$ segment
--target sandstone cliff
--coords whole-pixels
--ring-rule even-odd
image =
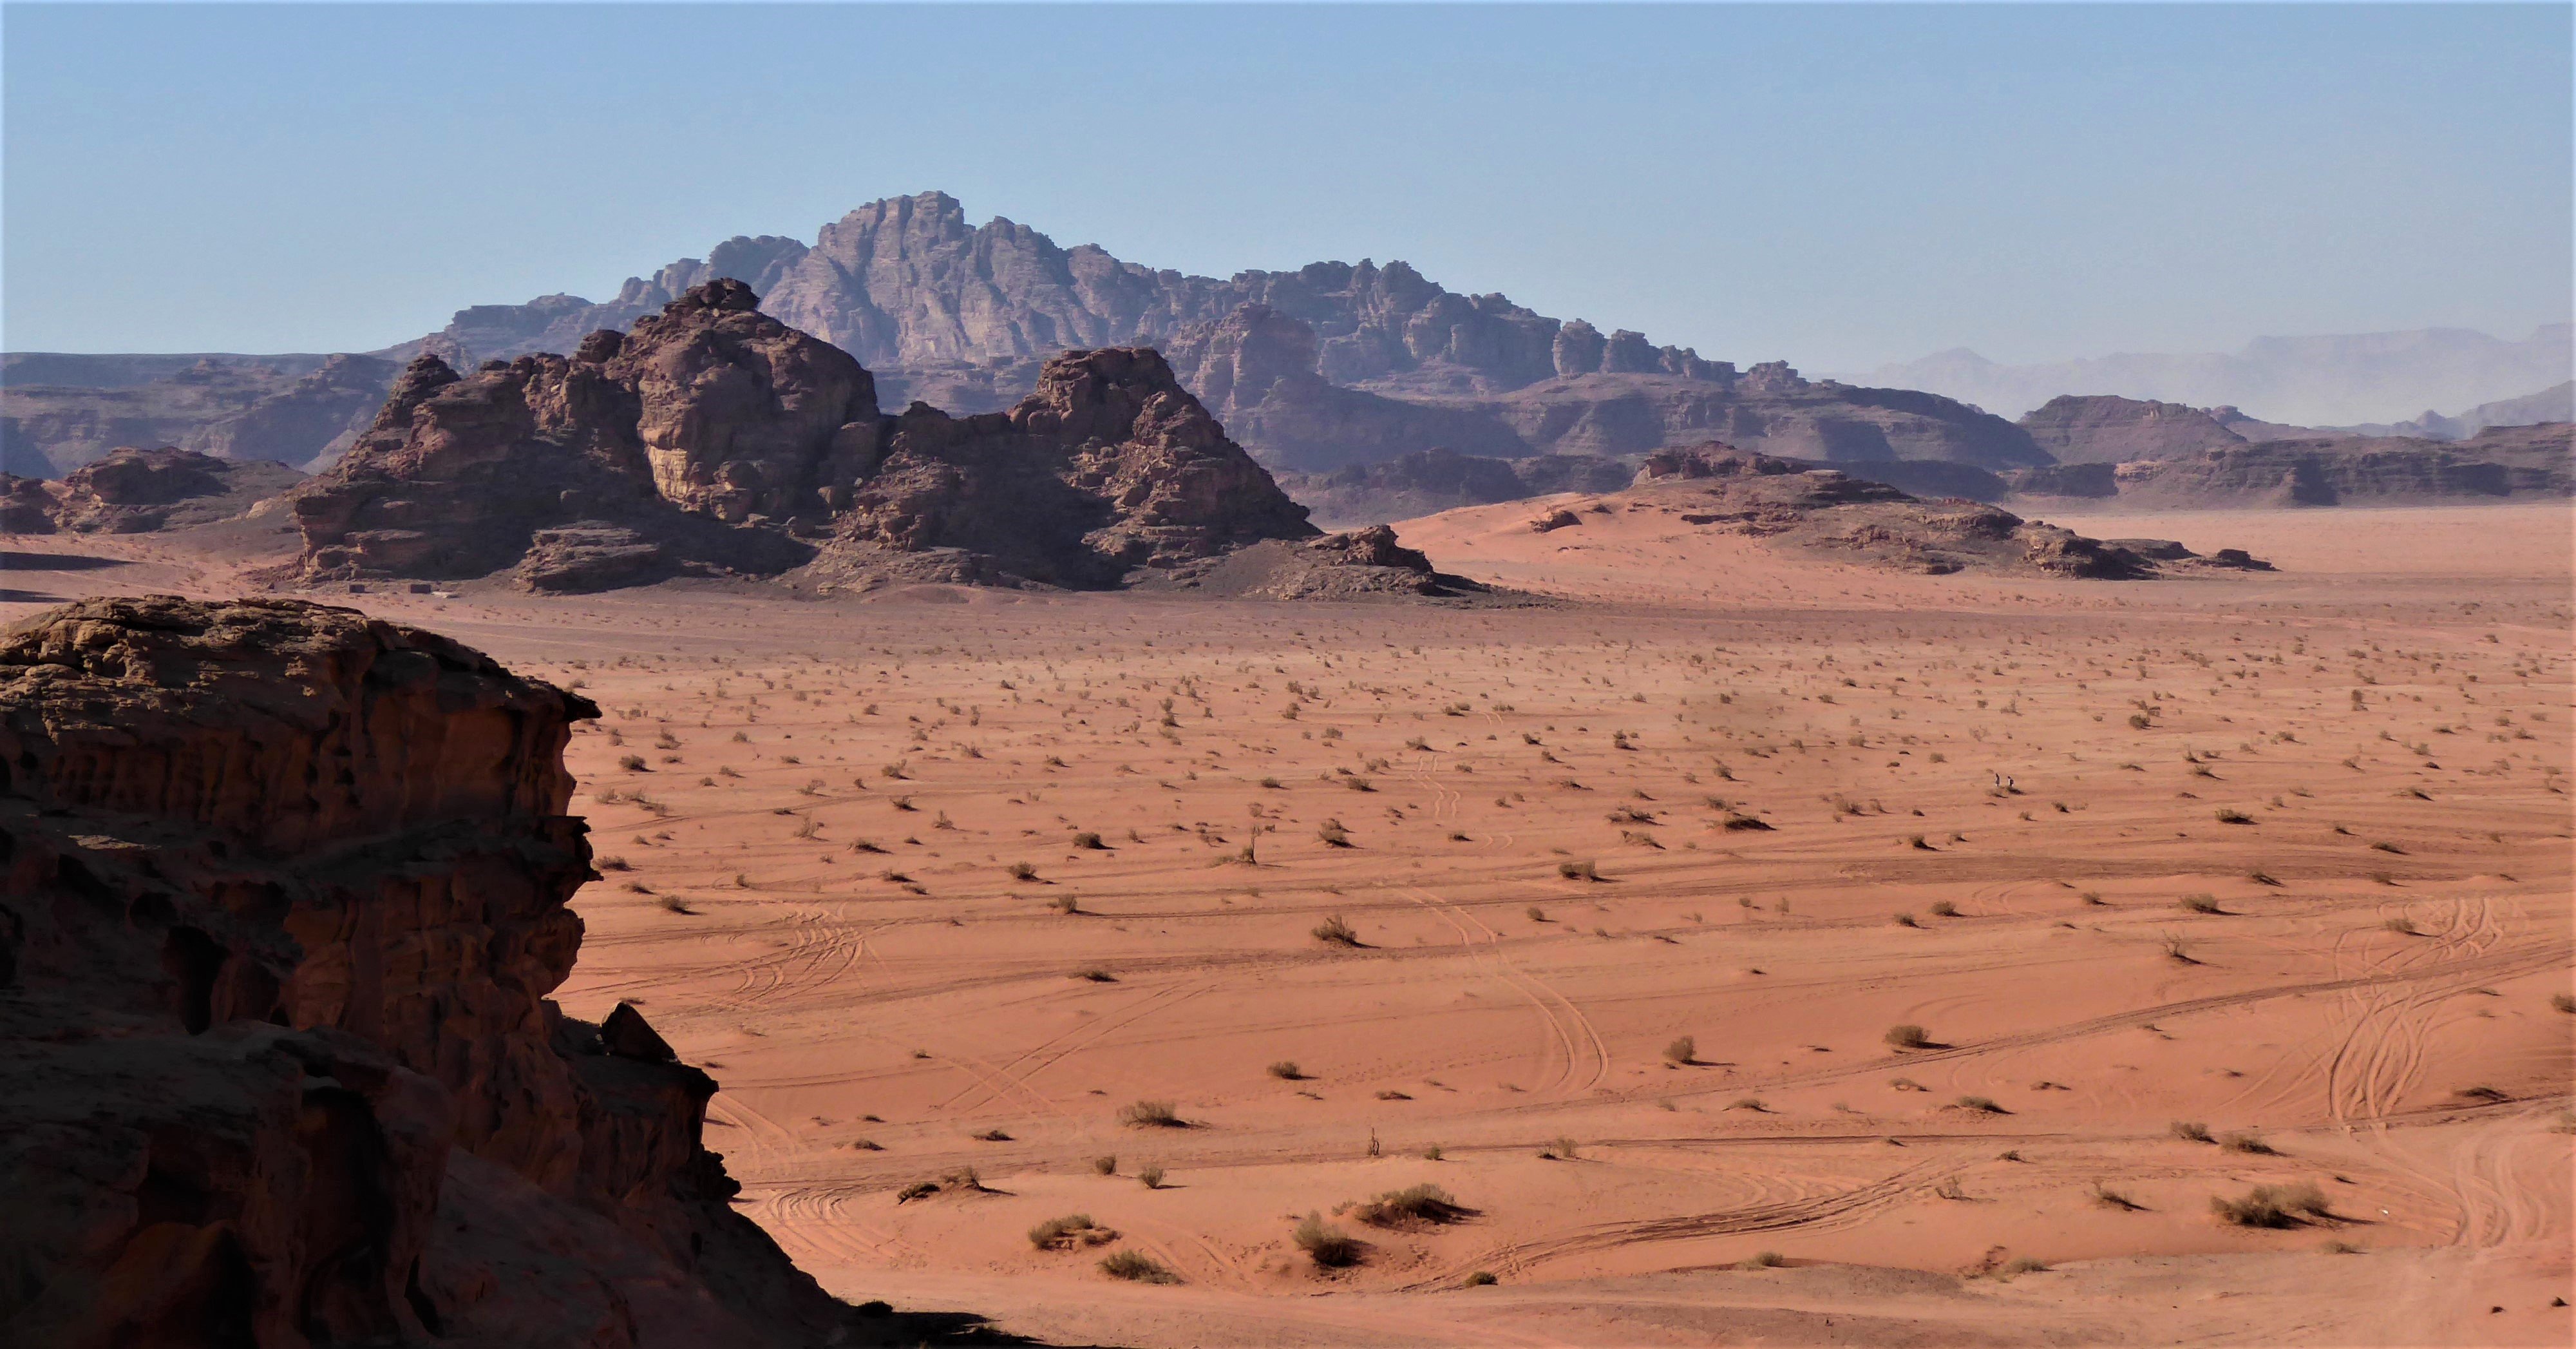
[[[391,1344],[798,1345],[839,1341],[851,1319],[726,1203],[735,1188],[698,1138],[711,1080],[675,1062],[629,1007],[598,1028],[563,1017],[546,998],[573,965],[583,928],[564,902],[594,872],[561,757],[570,723],[597,709],[431,633],[281,599],[212,604],[156,598],[83,601],[0,633],[0,1058],[13,1089],[0,1097],[0,1343],[60,1346]]]

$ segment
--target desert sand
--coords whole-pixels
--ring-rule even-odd
[[[2282,570],[2131,583],[1886,574],[1615,513],[1542,534],[1527,525],[1556,502],[1511,502],[1399,525],[1440,567],[1535,595],[1485,607],[1295,604],[916,588],[859,600],[702,584],[557,600],[479,587],[336,600],[434,627],[598,699],[605,714],[571,749],[603,874],[578,902],[590,933],[563,1005],[593,1019],[625,999],[722,1084],[709,1129],[755,1217],[837,1294],[985,1314],[999,1329],[1055,1342],[1145,1345],[2150,1344],[2567,1344],[2571,1266],[2571,514],[2564,505],[2051,519],[2087,533],[2249,548]],[[223,534],[10,540],[0,616],[96,592],[230,593],[275,544],[250,527]],[[1322,1268],[1295,1241],[1306,1217],[1360,1242],[1354,1264]],[[1364,1200],[1427,1183],[1450,1203],[1370,1223]],[[2282,1186],[2282,1227],[2237,1225],[2212,1208]],[[1117,1281],[1100,1260],[1140,1254],[1177,1282]],[[1091,1223],[1041,1249],[1031,1228],[1079,1213]]]

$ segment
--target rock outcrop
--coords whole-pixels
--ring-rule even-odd
[[[1374,465],[1353,465],[1328,473],[1282,475],[1280,485],[1324,523],[1333,526],[1409,519],[1455,508],[1562,493],[1601,493],[1621,490],[1637,477],[1639,467],[1683,451],[1667,449],[1643,456],[1542,455],[1516,459],[1486,458],[1435,448]],[[1921,497],[1998,501],[2009,492],[2003,478],[1973,466],[1936,460],[1864,460],[1836,464],[1772,457],[1773,461],[1803,469],[1836,468],[1854,478],[1889,485]]]
[[[2212,412],[2179,404],[2126,398],[2109,395],[2079,396],[2060,396],[2023,416],[2017,423],[2061,464],[2173,459],[2246,444],[2248,439],[2223,425]]]
[[[798,581],[848,589],[895,579],[1109,588],[1265,540],[1309,539],[1316,529],[1150,348],[1070,351],[1047,360],[1033,391],[1007,412],[954,416],[918,402],[898,417],[879,413],[871,376],[845,353],[766,316],[739,281],[703,282],[623,334],[605,329],[583,338],[572,356],[528,355],[460,375],[434,356],[417,357],[367,433],[341,462],[295,496],[305,547],[293,578],[307,583],[490,576],[508,569],[529,590],[599,590],[683,575],[772,575],[800,567]]]
[[[305,545],[298,572],[307,581],[478,577],[521,562],[547,527],[580,525],[625,532],[650,550],[644,565],[611,569],[620,580],[676,573],[776,572],[811,556],[795,535],[816,530],[874,464],[882,428],[869,375],[844,353],[760,314],[747,286],[721,280],[696,288],[625,334],[604,330],[583,339],[572,356],[525,356],[460,375],[434,355],[416,357],[367,431],[338,463],[298,492],[295,506]],[[578,578],[598,571],[539,567],[550,588],[578,588]]]
[[[918,403],[892,422],[883,459],[837,520],[826,566],[853,573],[892,555],[941,554],[963,569],[957,579],[1024,580],[1077,589],[1121,585],[1140,571],[1166,571],[1264,540],[1303,540],[1317,532],[1297,506],[1177,381],[1165,360],[1150,348],[1114,348],[1066,353],[1047,362],[1035,391],[1008,412],[957,417]]]
[[[712,1081],[670,1057],[628,1007],[603,1030],[563,1016],[547,998],[575,961],[583,925],[564,903],[594,873],[561,755],[571,724],[597,709],[433,634],[292,600],[197,603],[167,597],[83,601],[0,632],[0,1059],[12,1089],[0,1098],[0,1342],[62,1346],[383,1344],[800,1345],[836,1341],[850,1318],[726,1203],[736,1190],[698,1136]]]
[[[1724,528],[1806,553],[1937,576],[1970,568],[2086,579],[2142,580],[2159,574],[2156,561],[2061,528],[2033,522],[1996,507],[1958,499],[1928,502],[1888,485],[1812,464],[1742,451],[1721,442],[1662,450],[1643,461],[1632,489],[1596,499],[1585,508],[1661,511],[1691,526]],[[1542,532],[1581,526],[1582,511],[1561,507],[1531,521]]]
[[[2562,424],[2489,428],[2471,439],[2455,442],[2373,437],[2284,438],[2208,450],[2179,458],[2054,466],[2006,475],[2016,495],[2119,500],[2123,505],[2183,509],[2435,504],[2450,501],[2576,496],[2576,462],[2571,462],[2571,427]]]
[[[0,475],[0,508],[6,510],[0,528],[19,533],[138,533],[210,523],[241,515],[257,503],[291,489],[306,476],[287,466],[262,460],[232,460],[166,446],[154,450],[123,446],[54,482]]]

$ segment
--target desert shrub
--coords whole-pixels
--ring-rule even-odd
[[[1088,850],[1105,850],[1106,846],[1097,832],[1082,831],[1074,834],[1071,843],[1074,848]]]
[[[1687,1065],[1696,1062],[1696,1049],[1694,1036],[1684,1035],[1676,1038],[1664,1048],[1664,1057],[1667,1061],[1676,1065]]]
[[[640,772],[649,771],[646,760],[640,755],[629,754],[620,757],[617,764],[622,770],[630,772]]]
[[[1065,915],[1074,915],[1080,912],[1078,897],[1071,895],[1061,895],[1048,900],[1050,907]]]
[[[1310,1212],[1294,1229],[1292,1239],[1317,1267],[1340,1268],[1358,1263],[1364,1251],[1363,1244],[1336,1226],[1324,1221],[1319,1214]]]
[[[1900,912],[1895,915],[1893,920],[1896,925],[1912,928],[1919,927],[1919,923],[1910,912]]]
[[[2223,910],[2214,896],[2202,892],[2182,897],[2178,902],[2179,906],[2189,912],[2207,915],[2223,914]]]
[[[907,1186],[896,1195],[898,1204],[928,1197],[938,1192],[941,1187],[934,1181],[920,1181]]]
[[[1121,1109],[1119,1116],[1121,1122],[1130,1126],[1175,1128],[1183,1127],[1183,1122],[1177,1114],[1175,1104],[1169,1101],[1139,1100]]]
[[[1482,1287],[1495,1285],[1498,1281],[1496,1276],[1489,1271],[1478,1270],[1469,1274],[1464,1281],[1464,1286],[1471,1287]]]
[[[1329,819],[1319,828],[1317,838],[1330,847],[1347,848],[1352,846],[1347,829],[1336,819]]]
[[[1785,1259],[1779,1252],[1766,1250],[1748,1257],[1738,1263],[1737,1267],[1745,1271],[1782,1267],[1785,1263]]]
[[[1075,972],[1072,977],[1087,981],[1099,983],[1116,982],[1116,976],[1108,970],[1098,967],[1087,967]]]
[[[2561,992],[2551,995],[2550,1002],[2553,1009],[2564,1014],[2576,1014],[2576,995]]]
[[[1178,1276],[1155,1260],[1136,1251],[1121,1250],[1104,1257],[1097,1266],[1105,1275],[1122,1280],[1162,1285],[1177,1284],[1181,1281]]]
[[[1952,902],[1944,900],[1935,902],[1929,906],[1929,912],[1936,917],[1950,918],[1958,916],[1958,910]]]
[[[1588,860],[1579,861],[1569,860],[1558,863],[1557,873],[1562,879],[1590,881],[1598,879],[1596,864]]]
[[[2033,1257],[2016,1257],[2000,1267],[1998,1273],[2006,1278],[2033,1272],[2045,1272],[2050,1268],[2043,1262]]]
[[[1322,942],[1356,948],[1360,943],[1356,933],[1338,913],[1328,917],[1326,921],[1311,929],[1311,936]]]
[[[1282,1060],[1271,1063],[1267,1070],[1270,1075],[1281,1080],[1294,1081],[1303,1080],[1305,1076],[1296,1062],[1289,1060]]]
[[[1024,882],[1035,881],[1038,877],[1037,869],[1030,863],[1023,861],[1010,864],[1006,870],[1013,880]]]
[[[2244,812],[2231,808],[2218,808],[2214,814],[2218,822],[2237,825],[2253,823],[2251,817]]]
[[[2276,1155],[2276,1150],[2261,1138],[2253,1133],[2240,1131],[2218,1136],[2216,1142],[2222,1149],[2232,1152],[2253,1155]]]
[[[1116,1239],[1117,1232],[1096,1226],[1088,1214],[1075,1214],[1043,1221],[1029,1229],[1027,1236],[1033,1246],[1041,1250],[1056,1250],[1071,1249],[1079,1245],[1098,1246]]]
[[[1546,922],[1548,919],[1543,909],[1536,905],[1530,905],[1525,911],[1526,917],[1532,922]],[[2564,1011],[2576,1011],[2576,1000],[2570,1000],[2572,1006],[2560,1009]],[[2561,999],[2565,999],[2566,995],[2559,995]]]
[[[1954,1102],[1956,1108],[1979,1113],[1998,1114],[2009,1113],[1991,1098],[1980,1095],[1963,1095]]]
[[[2098,1206],[2126,1211],[2136,1211],[2142,1207],[2135,1202],[2124,1192],[2097,1180],[2089,1187],[2093,1202]]]
[[[1393,1228],[1413,1224],[1446,1224],[1462,1220],[1470,1211],[1457,1204],[1453,1196],[1439,1186],[1426,1183],[1381,1193],[1373,1199],[1354,1205],[1350,1212],[1357,1221],[1373,1226]]]
[[[1091,1165],[1096,1174],[1103,1176],[1110,1176],[1117,1173],[1119,1162],[1115,1154],[1105,1154],[1092,1159]]]
[[[2239,1226],[2273,1228],[2292,1226],[2308,1217],[2328,1216],[2329,1207],[2321,1191],[2313,1183],[2291,1186],[2257,1186],[2240,1198],[2231,1200],[2222,1196],[2213,1196],[2210,1201],[2212,1212],[2224,1221]]]
[[[1163,1187],[1166,1176],[1165,1169],[1159,1165],[1148,1165],[1137,1172],[1137,1180],[1150,1190],[1158,1190]]]
[[[1773,826],[1753,816],[1737,813],[1729,813],[1723,820],[1722,827],[1727,831],[1771,831]]]
[[[1569,1136],[1559,1136],[1542,1150],[1542,1156],[1562,1160],[1574,1160],[1579,1158],[1579,1144]]]
[[[2203,1123],[2191,1121],[2175,1121],[2168,1127],[2174,1137],[2187,1141],[2210,1142],[2214,1141],[2209,1128]]]
[[[1920,1049],[1929,1046],[1931,1042],[1922,1026],[1910,1024],[1902,1024],[1891,1027],[1885,1034],[1884,1039],[1890,1046],[1901,1049]]]

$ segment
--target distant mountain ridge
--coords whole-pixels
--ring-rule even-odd
[[[2576,354],[2576,329],[2562,323],[2542,326],[2522,340],[2508,340],[2456,327],[2355,335],[2257,338],[2235,354],[2129,354],[2019,366],[1999,364],[1963,347],[1880,368],[1858,377],[1870,383],[1928,390],[2013,418],[2062,395],[2112,395],[2200,407],[2235,406],[2275,422],[2322,426],[2399,422],[2430,409],[2459,408],[2525,396],[2567,380]]]
[[[519,305],[475,305],[419,344],[481,359],[571,349],[589,330],[622,327],[691,286],[721,277],[750,284],[768,314],[843,348],[875,372],[891,406],[913,399],[968,411],[997,410],[1030,392],[1044,359],[1063,349],[1142,345],[1167,351],[1179,376],[1263,462],[1286,470],[1325,471],[1438,447],[1509,458],[1548,453],[1633,454],[1714,436],[1779,453],[1838,460],[1944,459],[1998,468],[2046,462],[2016,426],[1936,396],[1805,380],[1781,361],[1744,369],[1633,333],[1540,315],[1498,294],[1453,293],[1402,262],[1317,262],[1292,271],[1244,271],[1219,280],[1122,261],[1095,245],[1065,246],[1007,218],[972,226],[956,198],[931,192],[870,203],[821,228],[813,244],[777,236],[741,236],[629,282],[606,304],[558,294]]]

